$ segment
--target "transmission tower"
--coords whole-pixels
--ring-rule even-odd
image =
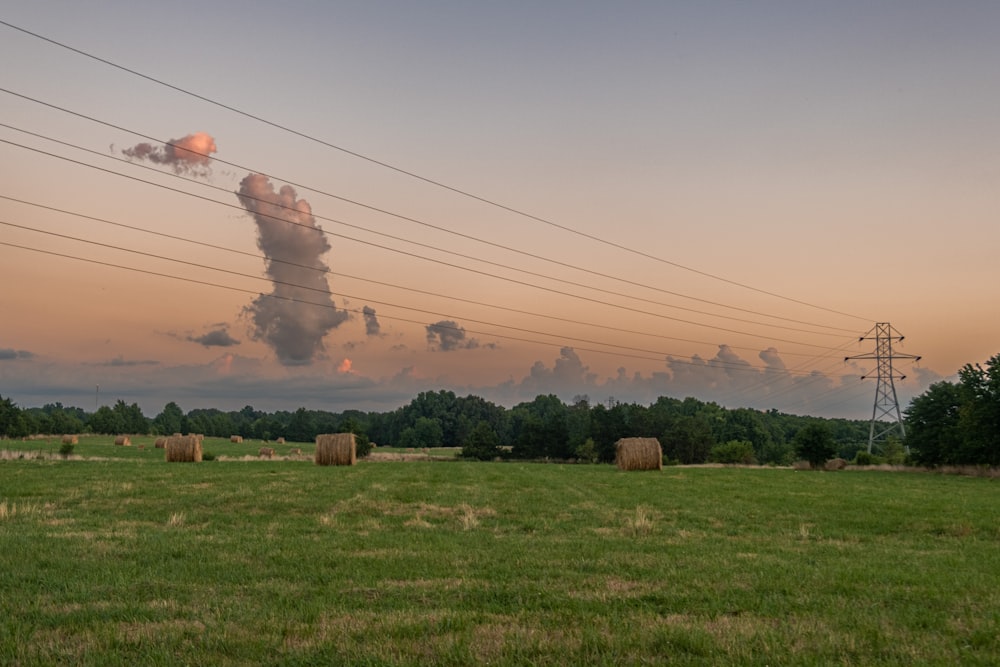
[[[888,323],[877,323],[869,332],[859,338],[859,342],[875,340],[875,353],[845,357],[845,362],[851,360],[877,360],[877,385],[867,451],[872,452],[873,443],[897,428],[901,437],[905,437],[905,427],[902,419],[894,383],[894,379],[904,379],[906,375],[897,375],[893,367],[893,359],[908,359],[919,361],[921,357],[893,352],[893,341],[900,342],[905,338]],[[881,423],[886,418],[893,423],[883,427]],[[876,433],[877,424],[882,429]],[[862,381],[869,376],[861,376]]]

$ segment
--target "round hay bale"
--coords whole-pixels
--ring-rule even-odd
[[[284,437],[280,437],[276,439],[277,444],[286,444],[286,441]]]
[[[835,458],[825,462],[824,469],[828,471],[837,471],[845,469],[847,465],[847,461],[842,458]]]
[[[289,455],[299,455],[303,454],[301,448],[291,448],[289,451]]]
[[[131,440],[129,436],[117,436],[114,441],[114,445],[119,446],[131,446]]]
[[[166,443],[167,439],[166,437],[157,437],[154,442],[154,447],[160,449],[165,448]]]
[[[662,470],[662,448],[657,438],[622,438],[615,443],[616,463],[621,470],[631,471],[638,470]]]
[[[77,435],[63,435],[61,439],[61,444],[68,445],[74,445],[79,444],[79,440]]]
[[[275,449],[270,447],[260,447],[258,454],[260,458],[265,458],[269,459],[273,458],[275,453]]]
[[[239,444],[243,442],[243,440],[242,436],[236,435],[231,435],[230,440],[231,443],[234,443]]]
[[[172,436],[166,439],[165,448],[166,462],[202,462],[202,443],[200,437],[193,435],[186,436]]]
[[[326,434],[318,435],[316,439],[316,448],[314,458],[316,465],[353,465],[357,462],[355,434],[351,433],[339,433],[337,434]]]

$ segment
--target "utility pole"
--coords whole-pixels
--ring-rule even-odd
[[[876,345],[874,353],[845,357],[845,362],[851,360],[877,360],[877,384],[867,452],[871,454],[874,441],[881,439],[898,426],[900,436],[905,438],[905,427],[902,419],[893,379],[905,379],[906,375],[897,375],[893,367],[893,359],[908,359],[919,361],[921,357],[893,352],[893,341],[900,342],[905,338],[887,322],[877,324],[858,341],[874,340]],[[895,422],[876,433],[876,424],[885,417]],[[862,381],[869,376],[861,376]]]

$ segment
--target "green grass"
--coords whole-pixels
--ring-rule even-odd
[[[1000,653],[1000,496],[995,480],[937,475],[869,472],[816,473],[785,470],[672,468],[659,473],[623,473],[610,466],[411,462],[361,463],[355,467],[322,468],[305,461],[217,461],[198,464],[163,464],[162,451],[80,443],[77,449],[134,450],[113,460],[0,460],[0,664],[443,665],[814,664],[995,664]]]

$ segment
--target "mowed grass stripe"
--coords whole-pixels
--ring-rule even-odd
[[[992,480],[920,474],[868,472],[815,473],[765,469],[668,468],[661,472],[626,473],[609,466],[416,462],[361,463],[352,467],[322,468],[305,461],[234,461],[174,465],[152,460],[50,461],[0,461],[0,664],[422,664],[915,664],[993,664],[1000,653],[1000,497]]]

